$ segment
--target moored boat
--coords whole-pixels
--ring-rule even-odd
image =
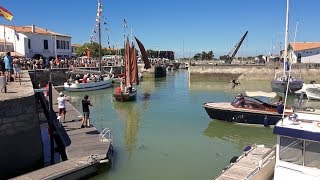
[[[137,59],[136,50],[134,44],[130,45],[128,38],[125,44],[125,54],[124,58],[125,66],[125,70],[124,77],[120,79],[120,86],[114,91],[113,96],[117,101],[132,101],[136,100],[137,92],[137,88],[133,87],[138,85],[139,83],[139,74],[138,70]],[[141,52],[142,58],[144,61],[145,65],[144,69],[149,69],[151,66],[149,61],[147,57],[145,49],[141,42],[135,37],[137,43],[139,47]]]
[[[284,94],[286,93],[286,90],[289,82],[289,88],[288,92],[291,93],[292,93],[301,89],[303,85],[303,81],[301,79],[292,77],[288,78],[287,76],[281,76],[279,77],[275,76],[275,79],[271,81],[271,87],[274,92],[276,92]]]
[[[85,83],[77,81],[69,82],[65,82],[64,85],[64,89],[67,91],[74,91],[72,92],[81,91],[88,91],[102,89],[107,88],[112,86],[113,76],[114,75],[109,75],[105,76],[100,76],[102,77],[95,80],[90,81]]]
[[[320,100],[320,87],[310,87],[308,88],[307,88],[305,92],[308,99],[319,100]]]
[[[247,96],[241,94],[235,97],[234,101],[230,103],[231,102],[215,102],[217,103],[212,102],[204,103],[203,106],[207,112],[211,119],[216,119],[226,121],[239,123],[258,124],[265,125],[263,126],[275,125],[282,116],[282,112],[277,112],[282,110],[283,111],[282,107],[280,107],[275,104],[262,100],[262,97],[267,98],[272,98],[276,97],[276,93],[266,93],[261,91],[259,92],[246,92]],[[285,115],[292,113],[292,108],[288,109],[285,109]]]

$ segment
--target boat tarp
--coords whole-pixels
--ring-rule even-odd
[[[257,97],[261,96],[264,97],[273,98],[277,96],[278,95],[274,92],[270,92],[256,91],[247,91],[245,92],[247,96],[253,97]]]

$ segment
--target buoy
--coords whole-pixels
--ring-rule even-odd
[[[243,151],[245,152],[250,150],[252,147],[250,146],[246,146],[248,147],[245,147]]]
[[[230,159],[230,164],[233,163],[237,162],[238,156],[235,156]]]
[[[269,127],[269,121],[267,117],[267,115],[264,119],[264,125],[265,127]]]

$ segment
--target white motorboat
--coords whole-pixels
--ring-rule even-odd
[[[305,94],[306,93],[306,89],[311,88],[320,88],[320,84],[315,84],[315,81],[311,81],[310,84],[304,83],[303,84],[302,88],[294,93],[298,93],[296,94],[304,93]]]
[[[85,83],[79,83],[78,81],[70,82],[65,82],[64,85],[64,89],[67,91],[88,91],[102,89],[107,88],[112,86],[113,79],[114,75],[112,74],[108,74],[110,75],[104,76],[103,75],[102,80],[90,81],[89,81]]]
[[[259,164],[246,179],[272,179],[269,175],[273,174],[273,178],[274,180],[293,179],[301,179],[316,180],[320,179],[320,115],[318,110],[314,110],[312,111],[301,111],[284,118],[277,123],[274,128],[274,132],[277,136],[277,142],[275,148],[270,149],[259,161]]]
[[[320,100],[320,86],[318,87],[310,87],[306,89],[305,93],[308,99],[319,100]]]
[[[276,162],[274,170],[274,179],[306,179],[311,180],[316,179],[320,179],[320,114],[317,114],[309,112],[299,112],[283,119],[283,121],[279,121],[275,127],[273,133],[277,135],[276,158]]]

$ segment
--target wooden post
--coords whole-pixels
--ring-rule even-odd
[[[51,153],[50,160],[51,164],[54,164],[54,146],[53,131],[52,133],[53,129],[53,125],[52,112],[53,107],[52,96],[52,82],[50,81],[48,82],[49,90],[49,121],[48,125],[49,123],[50,139],[50,147]]]

